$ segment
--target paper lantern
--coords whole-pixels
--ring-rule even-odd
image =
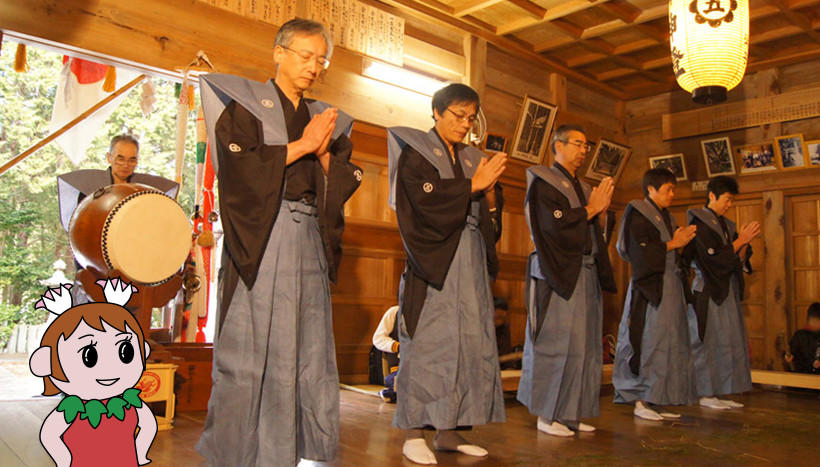
[[[684,90],[691,92],[694,101],[707,104],[724,101],[728,91],[738,85],[744,76],[748,59],[749,29],[749,0],[669,0],[670,45],[674,72],[678,83]]]

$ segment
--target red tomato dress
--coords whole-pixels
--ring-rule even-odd
[[[125,416],[123,422],[116,418],[103,415],[97,428],[92,428],[88,420],[82,419],[78,416],[65,432],[62,437],[72,456],[71,467],[107,467],[111,466],[124,467],[134,467],[138,466],[135,442],[135,436],[138,419],[137,409],[133,406],[125,410]]]

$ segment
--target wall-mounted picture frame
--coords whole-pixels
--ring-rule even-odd
[[[810,167],[820,167],[820,140],[814,140],[810,141],[806,141],[805,143],[807,150],[806,154],[806,158],[809,163]]]
[[[485,144],[484,148],[486,151],[499,152],[504,152],[506,148],[507,144],[507,138],[504,136],[488,133],[485,140]]]
[[[684,156],[681,152],[677,154],[673,154],[649,157],[650,168],[665,168],[674,174],[678,182],[688,180]]]
[[[774,152],[774,147],[772,143],[760,143],[758,144],[750,144],[736,147],[735,152],[738,158],[737,161],[740,174],[749,174],[754,173],[776,171],[778,167],[777,161]]]
[[[736,172],[729,137],[722,137],[705,140],[700,140],[708,177],[714,177],[720,175],[734,175]]]
[[[533,164],[540,164],[549,143],[549,139],[557,110],[557,106],[530,97],[525,95],[510,152],[511,157],[529,162]]]
[[[607,177],[611,177],[616,184],[631,153],[631,148],[602,138],[597,145],[592,159],[586,172],[585,177],[593,180],[601,180]]]
[[[775,155],[780,168],[784,170],[802,169],[807,167],[806,156],[807,151],[804,142],[802,134],[793,134],[775,137],[774,144]]]

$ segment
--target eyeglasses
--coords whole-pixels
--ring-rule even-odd
[[[137,165],[139,159],[135,158],[131,158],[127,159],[123,157],[119,156],[118,156],[114,158],[114,162],[119,165]]]
[[[577,141],[560,141],[565,144],[569,144],[577,147],[582,150],[586,152],[592,151],[593,147],[594,149],[594,144],[592,143]]]
[[[309,52],[305,51],[298,51],[288,47],[280,45],[280,47],[295,54],[300,58],[302,63],[306,64],[312,60],[315,60],[316,62],[322,69],[327,70],[330,64],[329,60],[323,57],[316,57],[314,53]]]
[[[458,120],[462,122],[466,122],[472,125],[476,122],[477,118],[477,116],[475,115],[471,115],[459,114],[455,112],[448,108],[445,110],[448,111],[453,114],[456,118]]]

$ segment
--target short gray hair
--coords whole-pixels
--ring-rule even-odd
[[[121,134],[113,137],[110,143],[109,150],[109,154],[113,155],[114,149],[117,143],[124,142],[132,144],[137,148],[137,153],[139,153],[139,141],[133,136],[129,134]]]
[[[551,145],[553,152],[555,152],[555,143],[560,142],[566,143],[569,137],[569,133],[573,131],[580,132],[586,136],[586,132],[582,126],[575,124],[563,124],[554,130]]]
[[[281,26],[275,38],[274,46],[290,47],[295,35],[305,35],[309,36],[318,35],[322,35],[327,47],[327,53],[326,58],[329,60],[332,55],[333,49],[333,41],[324,25],[318,22],[312,20],[299,18],[295,18],[288,21]]]

